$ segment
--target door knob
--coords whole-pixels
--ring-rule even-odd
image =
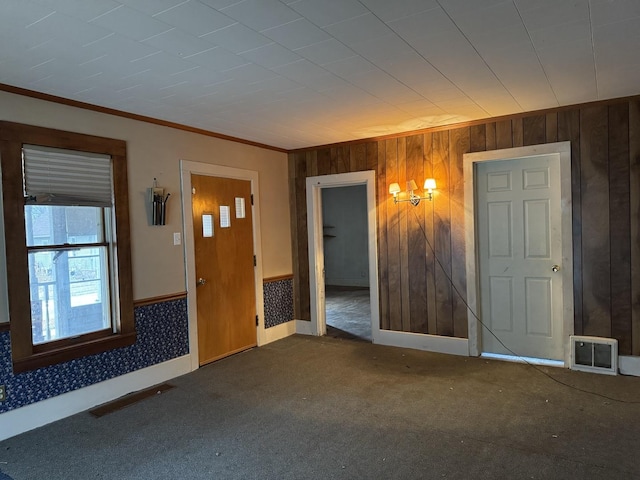
[[[554,272],[558,272],[560,270],[560,266],[558,265],[553,265],[552,267],[552,271]]]
[[[203,278],[199,278],[197,281],[197,286],[205,285],[208,282]]]

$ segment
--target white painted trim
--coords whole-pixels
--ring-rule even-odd
[[[310,328],[313,335],[326,335],[324,279],[324,246],[323,242],[321,188],[342,187],[356,185],[366,185],[368,221],[368,247],[370,304],[372,335],[373,343],[378,343],[380,332],[378,292],[377,235],[375,170],[330,175],[306,177],[308,242],[309,248],[309,276],[311,317]]]
[[[640,377],[640,357],[636,356],[618,356],[618,366],[620,374]]]
[[[313,177],[307,177],[306,182],[308,239],[309,271],[311,331],[311,335],[321,336],[326,334],[325,280],[323,231],[322,224],[322,201],[321,188],[311,184],[310,181]]]
[[[263,345],[285,338],[292,335],[296,333],[296,321],[289,321],[284,323],[265,329],[264,341]]]
[[[555,360],[543,359],[517,356],[483,352],[479,357],[483,358],[504,361],[533,365],[545,366],[558,367],[564,368],[564,362]]]
[[[376,343],[383,345],[414,349],[439,353],[463,356],[468,356],[469,348],[467,339],[415,333],[381,330],[378,335]]]
[[[563,320],[564,365],[568,368],[570,361],[570,344],[569,337],[574,333],[573,276],[573,250],[571,184],[571,158],[570,141],[465,154],[463,155],[466,263],[468,318],[469,356],[480,356],[482,332],[473,313],[479,314],[479,281],[477,271],[476,225],[475,202],[475,184],[474,180],[475,164],[483,161],[505,160],[544,155],[557,154],[559,158],[561,179],[560,183],[562,216],[561,220],[562,230]]]
[[[1,414],[2,428],[0,428],[0,441],[89,409],[96,406],[116,399],[131,392],[142,390],[190,372],[192,367],[189,355],[185,355],[174,359],[107,380],[93,385],[63,394]]]
[[[296,333],[298,334],[307,335],[314,335],[313,331],[312,330],[312,322],[304,320],[295,320]]]
[[[257,342],[258,346],[268,343],[264,325],[264,304],[260,216],[259,176],[257,171],[247,170],[230,167],[190,161],[182,159],[180,163],[181,181],[181,196],[183,215],[183,241],[186,263],[185,268],[189,326],[189,343],[191,358],[192,370],[199,368],[198,345],[195,264],[195,250],[193,236],[193,227],[191,193],[191,174],[206,175],[251,181],[251,190],[254,200],[252,219],[253,223],[253,246],[257,261],[254,277],[256,302],[256,312],[260,320],[257,330]]]

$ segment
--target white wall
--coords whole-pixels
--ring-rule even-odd
[[[322,208],[324,231],[325,236],[324,247],[325,269],[325,285],[369,287],[369,279],[367,223],[366,186],[361,184],[356,186],[326,188],[322,189]]]
[[[291,244],[288,197],[288,167],[286,154],[274,151],[170,128],[8,93],[0,91],[0,119],[9,121],[125,140],[127,144],[132,248],[134,300],[186,291],[183,246],[173,246],[173,232],[181,232],[189,236],[192,232],[182,232],[182,217],[180,203],[180,159],[235,167],[259,172],[263,273],[265,278],[292,273]],[[168,201],[167,226],[150,226],[146,206],[147,190],[152,184],[154,178],[173,196]]]

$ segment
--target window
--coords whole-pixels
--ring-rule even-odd
[[[108,215],[104,208],[92,207],[37,205],[25,205],[25,222],[29,268],[32,341],[35,345],[111,328],[110,283],[108,264],[111,244],[105,234],[103,216]]]
[[[24,371],[131,344],[135,341],[131,284],[126,162],[126,144],[120,141],[4,122],[0,122],[0,146],[7,260],[9,310],[14,372]]]

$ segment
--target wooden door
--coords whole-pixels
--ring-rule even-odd
[[[482,321],[500,340],[486,330],[482,329],[482,351],[487,352],[559,360],[564,359],[563,336],[562,264],[560,166],[557,156],[550,155],[502,161],[489,161],[478,164],[476,179],[477,210],[478,252],[480,267],[480,290]]]
[[[196,287],[199,363],[202,365],[255,346],[257,341],[251,194],[251,181],[192,174],[192,203],[196,272]]]

